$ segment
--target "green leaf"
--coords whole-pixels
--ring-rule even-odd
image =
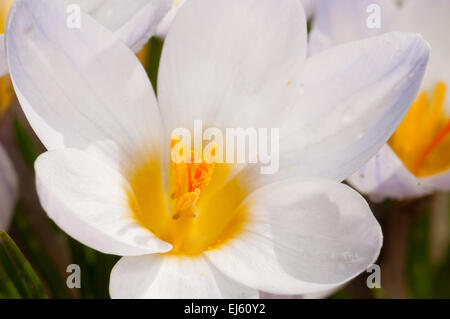
[[[0,268],[2,273],[2,277],[8,277],[11,283],[5,283],[5,291],[1,292],[7,295],[11,294],[11,297],[17,297],[13,290],[12,285],[16,288],[17,293],[23,298],[47,298],[40,280],[30,264],[11,238],[4,232],[0,232]]]
[[[20,294],[16,288],[14,284],[7,275],[5,270],[4,270],[2,265],[0,262],[0,299],[17,299],[21,298]]]

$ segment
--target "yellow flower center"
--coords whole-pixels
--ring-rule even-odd
[[[444,83],[439,82],[429,98],[426,92],[422,92],[417,99],[412,105],[406,116],[391,138],[388,143],[406,166],[416,177],[423,177],[433,175],[448,170],[450,167],[450,120],[443,112],[443,107],[445,99],[446,87]]]
[[[163,181],[161,166],[157,161],[150,161],[131,174],[130,183],[132,189],[129,193],[129,202],[135,218],[140,224],[160,239],[172,244],[174,249],[168,254],[179,255],[197,255],[207,250],[215,249],[233,238],[241,230],[246,218],[246,208],[240,205],[246,194],[244,186],[235,178],[230,178],[230,164],[215,163],[215,145],[208,151],[212,158],[203,158],[200,163],[192,163],[195,155],[191,149],[187,152],[191,159],[178,162],[171,161],[169,172],[169,183],[165,189]],[[178,138],[174,137],[171,141],[171,151],[183,154],[183,146]]]
[[[142,49],[136,54],[141,63],[144,67],[147,65],[149,45],[149,43],[146,43]]]
[[[0,118],[4,113],[8,107],[11,103],[14,96],[14,93],[11,81],[9,76],[3,76],[5,77],[0,77]]]
[[[9,76],[0,77],[0,116],[2,115],[10,104],[14,96],[14,94],[11,82]],[[3,34],[5,29],[5,25],[8,13],[11,6],[14,0],[0,0],[0,34]]]
[[[14,1],[15,0],[1,0],[0,3],[0,33],[4,33],[5,29],[5,25],[8,13],[11,6]]]

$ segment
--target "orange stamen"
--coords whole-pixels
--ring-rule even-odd
[[[189,192],[183,195],[182,196],[179,200],[176,206],[175,214],[172,219],[177,219],[182,215],[193,212],[193,211],[195,207],[198,202],[200,194],[200,190],[197,189],[193,192]]]
[[[181,214],[186,214],[193,211],[198,202],[201,195],[208,185],[212,177],[216,159],[215,149],[216,151],[216,145],[214,144],[208,149],[210,158],[204,160],[199,164],[193,166],[192,162],[194,161],[196,153],[193,151],[190,152],[190,162],[183,161],[179,163],[172,161],[172,165],[174,173],[175,186],[175,190],[172,195],[172,199],[177,199],[175,213],[173,217],[175,219],[179,218]],[[176,135],[171,138],[171,151],[175,153],[176,156],[184,156],[183,152],[184,150],[179,138]],[[192,177],[192,167],[196,168]]]
[[[192,192],[193,188],[192,187],[192,175],[191,177],[192,171],[192,164],[188,163],[190,164],[186,164],[187,183],[188,191],[188,192]]]
[[[192,183],[192,189],[200,189],[201,193],[207,187],[212,177],[215,165],[216,159],[216,155],[215,151],[217,146],[213,143],[207,151],[211,157],[212,158],[204,159],[196,168],[194,173],[194,177]]]
[[[446,124],[425,147],[418,157],[413,166],[412,172],[417,175],[423,167],[426,161],[432,152],[443,142],[446,137],[450,132],[450,119]],[[427,123],[431,123],[431,124],[439,122],[439,118],[442,117],[442,112],[445,96],[446,91],[446,87],[444,83],[440,82],[436,85],[433,96],[432,102],[430,106],[430,113]],[[427,132],[431,131],[433,127],[427,126],[426,131]]]

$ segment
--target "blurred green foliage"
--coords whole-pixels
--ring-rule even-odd
[[[430,202],[424,208],[413,220],[410,229],[408,249],[408,255],[406,263],[407,267],[407,273],[409,292],[411,298],[450,298],[450,244],[449,242],[446,257],[443,262],[436,265],[432,263],[431,252],[431,227]],[[448,211],[449,216],[450,218],[450,211]]]
[[[28,166],[32,168],[35,160],[36,160],[39,154],[38,148],[37,148],[32,139],[25,128],[16,116],[13,120],[14,135],[17,146],[22,155],[25,162]]]
[[[146,63],[144,66],[149,77],[152,85],[156,95],[157,93],[157,82],[159,66],[163,45],[163,41],[157,38],[151,38],[148,44],[148,48],[147,52]]]
[[[4,232],[0,232],[0,296],[4,298],[47,298],[40,280],[35,271],[11,238]]]
[[[21,246],[25,254],[32,262],[37,272],[44,282],[47,289],[53,298],[68,298],[69,293],[62,277],[60,276],[46,249],[37,235],[30,222],[29,217],[24,210],[22,203],[20,201],[16,208],[16,210],[12,224],[12,230],[19,235]],[[51,235],[56,236],[56,233]]]
[[[81,279],[80,298],[109,298],[109,277],[113,267],[120,257],[118,256],[104,254],[83,245],[72,238],[68,237],[68,241],[73,260],[74,263],[80,266],[82,272],[81,275]]]

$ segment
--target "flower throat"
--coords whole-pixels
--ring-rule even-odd
[[[216,146],[212,144],[203,152],[202,156],[208,155],[199,162],[194,163],[195,151],[185,149],[178,136],[173,136],[170,142],[171,154],[168,190],[163,187],[161,166],[158,161],[150,161],[137,169],[130,179],[130,183],[132,190],[129,194],[129,203],[134,215],[134,219],[160,239],[172,244],[173,248],[168,254],[181,255],[197,255],[207,250],[216,249],[233,238],[241,231],[246,218],[246,207],[242,203],[246,194],[245,188],[237,178],[230,178],[231,165],[222,163],[216,163],[215,158],[216,152]],[[173,161],[174,154],[181,160]]]
[[[436,174],[444,171],[450,169],[450,119],[444,115],[443,110],[446,92],[446,85],[440,81],[436,86],[430,98],[426,92],[422,92],[413,104],[404,119],[391,138],[388,143],[406,166],[412,174],[418,177],[424,177]]]

